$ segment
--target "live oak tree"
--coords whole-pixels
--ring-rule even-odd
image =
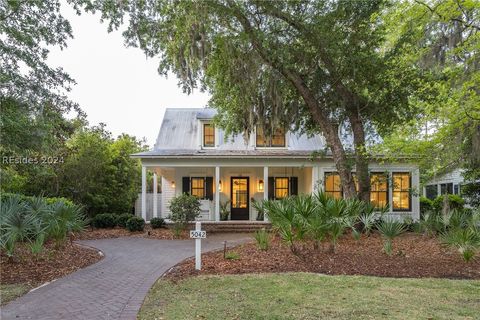
[[[79,5],[90,11],[101,10],[103,20],[108,20],[110,29],[118,28],[128,19],[128,26],[124,34],[128,45],[141,47],[148,56],[160,58],[159,73],[165,75],[173,71],[186,93],[198,88],[211,90],[212,98],[209,104],[220,111],[216,121],[230,134],[243,133],[248,136],[255,126],[261,126],[268,133],[281,126],[310,134],[322,133],[334,159],[346,197],[353,197],[357,195],[351,169],[355,165],[360,199],[369,200],[368,152],[367,145],[370,134],[387,130],[392,122],[405,120],[411,113],[407,101],[414,71],[407,68],[400,73],[394,59],[395,53],[380,50],[385,39],[381,15],[385,5],[385,1],[245,1],[223,0],[197,1],[167,1],[78,1]],[[341,134],[353,133],[353,146],[346,143]]]
[[[399,153],[416,156],[422,169],[423,179],[427,180],[436,173],[441,173],[458,167],[465,168],[465,179],[473,184],[461,189],[466,191],[473,187],[471,197],[480,198],[480,121],[480,2],[464,0],[431,1],[417,0],[413,2],[399,3],[389,11],[386,23],[389,36],[392,42],[387,45],[397,46],[399,60],[413,65],[424,73],[424,79],[411,98],[411,103],[417,105],[419,115],[400,127],[396,127],[385,139],[380,152],[394,156]]]
[[[60,114],[73,108],[79,111],[78,106],[67,98],[66,93],[74,82],[72,78],[59,67],[55,69],[46,63],[50,48],[54,46],[62,48],[66,47],[66,41],[73,36],[70,24],[60,13],[60,0],[29,1],[13,0],[3,0],[0,5],[0,97],[3,104],[3,98],[11,98],[30,107],[40,111],[47,103],[51,108],[55,107]]]

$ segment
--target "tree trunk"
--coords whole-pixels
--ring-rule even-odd
[[[365,138],[365,133],[362,119],[356,110],[354,112],[353,110],[349,112],[349,120],[352,127],[353,136],[354,142],[355,153],[355,157],[356,175],[358,183],[358,198],[366,202],[370,202],[370,181],[368,167],[368,156],[366,151]]]

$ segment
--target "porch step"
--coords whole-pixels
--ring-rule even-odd
[[[202,230],[212,233],[237,233],[254,232],[260,230],[264,228],[268,230],[271,228],[271,223],[262,221],[220,221],[216,222],[212,221],[202,221]],[[192,230],[196,227],[194,223],[190,223],[187,229]],[[173,227],[173,224],[167,223],[167,227]]]

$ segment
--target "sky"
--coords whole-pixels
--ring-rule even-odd
[[[198,90],[188,96],[177,85],[177,80],[173,74],[167,78],[161,76],[157,73],[158,59],[147,59],[139,48],[126,48],[120,31],[107,33],[107,24],[102,24],[98,14],[84,13],[79,17],[69,5],[62,4],[62,15],[69,20],[73,30],[74,38],[69,40],[67,49],[52,48],[47,61],[51,67],[62,67],[77,83],[68,95],[73,101],[77,102],[86,114],[90,125],[96,125],[102,122],[107,125],[107,129],[115,137],[122,133],[127,133],[146,140],[148,145],[152,148],[160,127],[164,112],[166,107],[205,107],[209,99],[209,95]]]

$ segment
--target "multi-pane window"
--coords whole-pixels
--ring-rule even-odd
[[[289,194],[289,180],[288,178],[284,178],[276,177],[275,180],[275,199],[282,199],[288,196]]]
[[[281,128],[278,128],[274,130],[271,136],[269,135],[265,135],[264,132],[263,128],[257,126],[256,131],[256,146],[259,147],[285,147],[285,130]]]
[[[381,208],[387,206],[388,202],[388,176],[384,173],[372,173],[370,176],[370,189],[371,187],[370,196],[370,202],[377,208]]]
[[[393,187],[392,185],[393,193],[392,192],[393,209],[395,211],[411,211],[411,178],[410,173],[392,173]]]
[[[191,178],[191,194],[195,196],[200,199],[204,199],[205,197],[205,178]]]
[[[333,197],[334,198],[338,198],[336,199],[342,198],[342,191],[340,177],[338,173],[325,173],[324,189],[326,194]]]
[[[441,192],[442,195],[447,194],[453,194],[453,183],[443,183],[445,184],[440,184]]]
[[[427,198],[432,200],[436,198],[438,194],[438,189],[436,184],[434,185],[428,185],[425,187],[426,195]]]
[[[213,124],[209,123],[205,123],[203,126],[203,146],[206,147],[214,147],[215,145],[215,128]]]

